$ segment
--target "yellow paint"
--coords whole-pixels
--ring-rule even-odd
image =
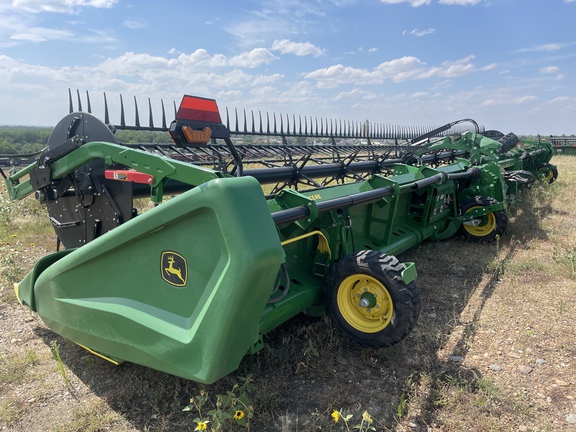
[[[354,274],[343,280],[338,289],[337,296],[338,308],[344,319],[355,329],[364,333],[375,333],[383,330],[389,325],[392,319],[394,312],[393,302],[390,294],[386,287],[378,280],[368,275],[362,274]],[[363,297],[370,298],[374,301],[372,305],[363,307],[361,301]]]
[[[320,230],[316,230],[281,242],[282,246],[293,243],[300,240],[307,238],[314,235],[319,235],[318,251],[322,253],[327,253],[331,260],[331,251],[326,237]]]
[[[469,225],[463,225],[464,229],[471,235],[479,238],[487,236],[495,230],[497,226],[496,218],[494,214],[491,212],[482,217],[482,222],[479,226]],[[477,208],[481,208],[481,206],[475,206],[470,208],[465,212],[467,213]]]
[[[19,297],[19,283],[14,283],[14,290],[19,303],[22,305],[24,305],[23,304]]]
[[[87,347],[83,345],[76,342],[75,343],[89,352],[112,363],[117,366],[121,364],[121,362],[119,362],[110,358]]]

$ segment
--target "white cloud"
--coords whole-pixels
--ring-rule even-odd
[[[325,51],[321,49],[313,44],[308,42],[301,43],[292,41],[287,39],[274,40],[271,49],[275,51],[278,51],[283,54],[289,53],[298,56],[304,56],[311,55],[317,57],[325,55]]]
[[[371,48],[367,51],[370,53],[377,52],[378,50],[378,48],[374,47]]]
[[[538,100],[538,97],[537,97],[533,95],[526,95],[524,96],[515,98],[514,101],[515,104],[521,105],[525,104]]]
[[[318,87],[327,88],[333,88],[343,84],[368,85],[379,84],[388,79],[395,81],[404,81],[408,79],[413,78],[422,72],[425,63],[414,57],[408,57],[408,56],[382,63],[372,70],[363,69],[345,66],[339,64],[310,72],[304,77],[317,80]]]
[[[450,5],[475,5],[481,2],[483,0],[439,0],[440,5],[441,4]]]
[[[548,102],[550,104],[554,104],[559,103],[563,104],[571,100],[572,99],[566,96],[561,96],[553,99]],[[576,0],[572,0],[575,1],[576,1]]]
[[[483,107],[488,107],[497,105],[501,105],[505,103],[503,102],[505,101],[494,98],[490,98],[486,99],[479,105]]]
[[[20,32],[15,33],[10,36],[11,40],[19,41],[38,42],[43,42],[49,40],[70,40],[75,34],[66,30],[62,30],[45,28],[33,27]]]
[[[380,3],[391,4],[396,4],[407,3],[411,6],[413,7],[417,7],[431,4],[431,0],[379,0],[382,2]]]
[[[305,75],[306,78],[316,80],[319,88],[334,88],[342,84],[365,85],[372,85],[379,84],[386,80],[397,82],[438,77],[445,78],[452,78],[459,77],[480,71],[492,69],[496,65],[489,65],[478,69],[472,62],[475,56],[471,55],[461,59],[446,61],[439,66],[428,67],[426,63],[415,57],[407,56],[382,63],[372,70],[350,67],[339,64],[313,71]]]
[[[431,4],[433,0],[380,0],[381,3],[390,4],[396,4],[407,3],[413,7],[418,7]],[[438,4],[449,5],[465,5],[463,6],[471,5],[475,5],[485,0],[438,0]],[[576,0],[572,0],[572,1],[576,1]]]
[[[375,99],[378,97],[376,93],[371,91],[364,90],[356,88],[351,91],[345,92],[341,92],[333,99],[336,100],[358,99],[367,100]]]
[[[262,0],[258,2],[258,8],[236,15],[234,21],[225,27],[226,31],[235,37],[239,47],[270,46],[273,41],[285,39],[291,40],[300,39],[302,34],[308,36],[320,32],[324,34],[341,31],[337,25],[340,17],[338,9],[353,5],[357,0]]]
[[[461,59],[450,61],[445,61],[438,67],[433,67],[419,75],[419,78],[441,77],[448,78],[460,77],[477,71],[478,70],[471,62],[475,57],[471,55]]]
[[[571,45],[567,43],[549,43],[545,44],[542,44],[531,47],[523,48],[517,52],[554,52],[565,48]]]
[[[12,7],[18,9],[31,13],[51,12],[58,13],[67,13],[72,14],[82,8],[90,7],[99,8],[111,8],[116,4],[118,0],[12,0]]]
[[[81,4],[77,1],[41,2],[35,3],[31,0],[23,1],[13,1],[16,7],[8,7],[4,4],[0,4],[0,47],[11,47],[28,43],[41,43],[51,41],[65,41],[80,44],[108,44],[116,42],[114,31],[108,29],[104,30],[100,28],[94,29],[86,26],[83,22],[70,20],[51,27],[43,26],[44,17],[37,13],[29,13],[28,9],[36,6],[36,12],[50,4],[55,8],[55,4]],[[99,2],[93,2],[95,6],[99,6]],[[105,2],[101,2],[103,7]],[[82,3],[88,5],[88,2]]]
[[[145,22],[145,21],[133,19],[128,19],[123,22],[122,25],[123,26],[127,28],[132,30],[136,30],[143,29],[148,27],[148,23]]]
[[[18,85],[51,87],[64,85],[71,87],[107,88],[110,92],[117,88],[140,88],[146,94],[157,87],[159,91],[171,87],[175,93],[181,93],[182,88],[208,89],[211,95],[225,89],[238,89],[256,86],[263,86],[278,82],[283,78],[283,74],[250,74],[240,68],[252,68],[256,65],[271,61],[274,57],[266,49],[257,49],[229,58],[221,54],[210,55],[206,50],[199,49],[189,54],[182,54],[175,58],[140,53],[128,52],[120,56],[107,59],[98,64],[87,67],[72,67],[52,68],[28,64],[0,54],[0,81],[3,86],[13,87]]]
[[[253,68],[261,66],[263,64],[268,64],[274,61],[274,55],[264,48],[256,48],[251,51],[243,53],[233,57],[229,60],[229,64],[233,66],[243,67],[248,68]]]
[[[427,35],[432,34],[436,32],[436,29],[434,28],[431,28],[423,30],[417,29],[413,29],[409,34],[417,37],[422,37]]]
[[[555,74],[559,72],[560,70],[560,68],[556,66],[546,66],[548,67],[544,67],[539,70],[540,73],[549,74]]]

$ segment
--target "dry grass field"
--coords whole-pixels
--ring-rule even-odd
[[[33,199],[12,203],[0,188],[0,431],[30,432],[115,431],[192,431],[206,425],[206,430],[297,431],[576,431],[576,157],[556,156],[551,162],[558,165],[559,179],[552,185],[534,185],[509,212],[510,222],[506,234],[491,244],[475,244],[456,239],[442,242],[427,242],[398,258],[416,263],[422,295],[422,315],[415,330],[404,342],[390,349],[362,349],[341,338],[328,320],[298,316],[267,335],[265,349],[244,359],[238,371],[211,385],[203,385],[128,363],[116,367],[50,331],[35,314],[18,304],[11,286],[28,272],[38,258],[56,249],[56,241],[44,211]]]

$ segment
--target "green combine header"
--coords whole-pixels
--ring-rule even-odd
[[[536,181],[553,182],[558,172],[550,162],[553,152],[549,142],[522,142],[513,134],[485,131],[469,119],[429,128],[402,128],[283,116],[226,114],[225,124],[214,100],[185,95],[173,121],[168,126],[162,105],[162,126],[154,126],[151,113],[148,126],[141,127],[136,109],[136,126],[125,125],[123,107],[121,125],[110,126],[107,103],[104,123],[80,106],[75,111],[70,97],[70,113],[55,127],[45,150],[34,164],[5,179],[11,199],[20,199],[32,194],[46,207],[61,249],[40,259],[29,274],[15,287],[18,300],[40,316],[50,329],[113,363],[128,361],[203,383],[211,383],[235,370],[245,355],[260,350],[265,334],[298,314],[329,315],[336,327],[353,342],[376,348],[388,347],[405,339],[417,323],[421,306],[415,263],[401,263],[395,256],[429,239],[442,240],[457,236],[476,242],[491,241],[506,232],[508,203],[523,189]],[[173,144],[121,144],[116,138],[115,129],[161,130],[170,133]],[[238,144],[238,138],[249,136],[275,138],[279,144]],[[144,213],[136,210],[135,198],[149,197],[155,205]],[[326,141],[319,145],[290,144],[299,137]]]

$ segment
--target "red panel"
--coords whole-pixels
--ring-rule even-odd
[[[144,173],[139,172],[134,170],[105,170],[105,178],[108,179],[119,181],[131,182],[143,184],[152,184],[154,181],[154,176]]]
[[[221,119],[217,105],[215,100],[186,95],[184,96],[177,114],[177,120],[188,120],[212,122],[217,123],[221,123]]]

